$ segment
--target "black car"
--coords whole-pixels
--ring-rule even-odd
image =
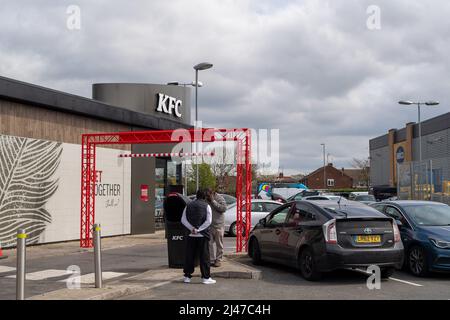
[[[388,278],[398,268],[402,266],[403,254],[403,246],[397,225],[393,219],[366,205],[356,202],[348,201],[340,205],[332,201],[311,201],[303,200],[289,202],[274,210],[254,227],[249,237],[248,252],[254,264],[258,264],[265,260],[271,261],[288,265],[298,268],[305,279],[310,280],[317,280],[325,272],[343,268],[365,267],[376,265],[381,268],[381,278]]]

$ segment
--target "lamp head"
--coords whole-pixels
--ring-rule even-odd
[[[200,81],[196,82],[198,83],[198,87],[202,87],[203,85],[204,84]],[[192,81],[190,85],[195,87],[196,85],[195,81]]]
[[[429,101],[424,103],[429,106],[439,105],[439,102],[437,101]]]
[[[407,101],[401,100],[403,101],[399,101],[398,103],[404,105],[411,105],[414,103],[411,101]]]
[[[205,70],[210,68],[214,65],[208,62],[203,62],[198,64],[193,67],[196,70]]]

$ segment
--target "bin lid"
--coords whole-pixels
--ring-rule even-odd
[[[164,201],[163,207],[164,211],[164,216],[166,221],[177,222],[181,221],[181,216],[182,218],[183,211],[186,206],[191,200],[183,195],[179,193],[174,193],[169,194]]]

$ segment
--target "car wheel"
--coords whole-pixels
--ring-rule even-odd
[[[428,266],[427,264],[425,251],[422,247],[418,246],[414,246],[409,250],[408,257],[408,263],[409,269],[414,276],[418,276],[422,277],[427,275],[428,273]]]
[[[309,248],[306,248],[301,251],[299,259],[299,267],[302,275],[306,280],[313,281],[318,280],[321,278],[321,274],[317,269],[317,268],[314,257],[313,251]]]
[[[382,279],[386,279],[390,277],[394,274],[395,270],[394,266],[389,268],[382,268],[381,271],[381,277]]]
[[[261,253],[258,240],[256,238],[252,238],[252,239],[250,243],[249,253],[251,257],[253,265],[260,265],[262,262]]]
[[[231,236],[236,237],[237,235],[237,229],[236,231],[237,227],[236,222],[233,222],[230,226],[229,233]],[[245,225],[243,225],[242,235],[245,236]]]

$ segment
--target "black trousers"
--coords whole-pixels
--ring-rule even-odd
[[[206,279],[210,278],[210,262],[209,243],[209,239],[205,237],[195,237],[187,236],[185,257],[184,272],[184,276],[190,278],[195,268],[195,258],[199,256],[200,268],[202,278]]]

